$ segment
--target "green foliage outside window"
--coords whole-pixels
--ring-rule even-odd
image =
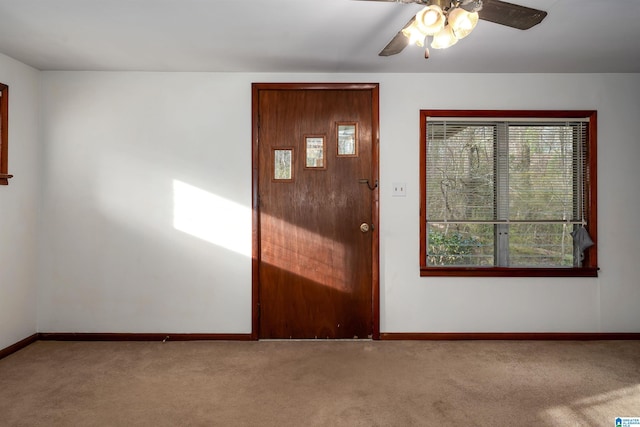
[[[446,233],[432,230],[429,234],[429,263],[433,265],[438,265],[442,266],[449,265],[469,265],[474,263],[473,256],[477,248],[481,246],[479,240],[471,236],[465,236],[458,232]]]

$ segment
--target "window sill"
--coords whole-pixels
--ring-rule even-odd
[[[13,175],[7,174],[0,174],[0,185],[8,185],[8,180],[13,177]]]
[[[599,268],[595,267],[571,268],[517,268],[495,267],[480,268],[474,267],[421,267],[420,271],[420,275],[424,277],[429,276],[470,277],[597,277]]]

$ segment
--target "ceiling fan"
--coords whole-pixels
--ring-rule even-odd
[[[428,37],[432,37],[431,47],[438,49],[450,47],[460,39],[467,36],[473,29],[479,19],[522,30],[528,29],[538,24],[547,16],[547,12],[499,0],[365,0],[369,1],[383,1],[409,4],[414,3],[424,6],[393,38],[379,53],[379,56],[390,56],[400,53],[409,43],[414,43],[420,46],[424,46]],[[429,58],[429,50],[425,47],[425,58]]]

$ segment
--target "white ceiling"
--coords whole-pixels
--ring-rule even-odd
[[[541,24],[529,30],[522,31],[481,20],[471,35],[447,50],[431,50],[431,58],[425,61],[421,47],[410,46],[398,55],[380,58],[377,54],[421,7],[417,5],[375,1],[335,0],[0,0],[0,52],[41,70],[110,70],[264,72],[532,72],[640,72],[640,0],[511,0],[515,3],[548,11],[548,16]]]

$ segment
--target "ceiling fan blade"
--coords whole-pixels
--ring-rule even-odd
[[[414,15],[408,22],[378,54],[380,56],[389,56],[397,54],[401,52],[409,43],[409,39],[403,34],[402,30],[403,30],[411,25],[415,19]]]
[[[498,0],[483,0],[483,4],[482,8],[479,12],[479,18],[491,22],[522,30],[528,29],[538,24],[547,16],[547,12],[527,7]]]

